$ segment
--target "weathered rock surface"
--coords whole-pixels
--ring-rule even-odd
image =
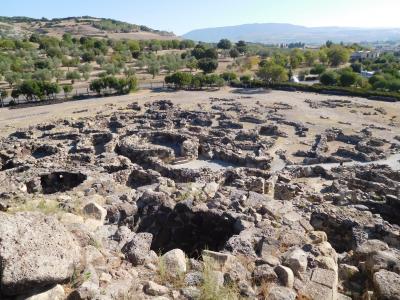
[[[1,273],[1,293],[8,295],[13,295],[26,293],[34,288],[43,287],[54,284],[63,282],[71,277],[81,258],[80,250],[70,233],[53,217],[48,217],[38,213],[19,213],[12,215],[4,213],[0,213],[0,243]]]
[[[164,264],[166,272],[167,272],[169,276],[173,277],[177,277],[181,274],[185,273],[186,271],[186,259],[185,254],[182,250],[178,249],[175,249],[168,252],[161,257],[162,263]]]
[[[36,293],[32,296],[21,296],[17,297],[17,300],[64,300],[66,296],[64,289],[61,285],[57,285],[52,288],[42,292]]]
[[[307,259],[307,255],[303,250],[296,248],[292,250],[291,250],[285,255],[284,264],[288,266],[294,273],[298,275],[301,273],[306,271],[308,262]]]
[[[400,275],[386,270],[382,270],[375,273],[373,277],[373,282],[376,293],[379,299],[400,299]]]
[[[167,287],[163,286],[151,281],[150,281],[145,284],[144,289],[145,293],[151,296],[161,296],[166,294],[170,291],[169,290]]]
[[[153,236],[149,233],[139,233],[134,235],[132,239],[124,246],[122,250],[126,255],[129,261],[136,265],[144,264],[146,260],[150,254],[150,249]]]

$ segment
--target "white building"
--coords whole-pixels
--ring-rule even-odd
[[[373,71],[368,71],[365,70],[361,71],[361,76],[365,78],[372,78],[370,77],[374,76],[375,72]]]
[[[380,52],[376,51],[355,51],[351,56],[351,61],[362,61],[368,59],[375,59],[380,57]]]

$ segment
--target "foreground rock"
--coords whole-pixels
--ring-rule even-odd
[[[12,215],[4,213],[0,213],[0,236],[1,284],[1,293],[7,295],[14,295],[28,293],[34,288],[39,288],[66,281],[71,277],[80,259],[80,250],[69,232],[53,217],[48,217],[38,213],[19,213]]]
[[[186,272],[186,259],[185,254],[182,250],[178,249],[175,249],[170,251],[163,255],[161,259],[163,261],[160,263],[164,264],[167,274],[172,277],[177,277]]]
[[[377,298],[386,300],[396,299],[400,299],[400,275],[393,272],[382,270],[376,273],[375,273],[373,278],[374,284],[375,289],[377,293]]]
[[[60,285],[56,285],[50,289],[42,292],[36,293],[34,295],[30,296],[21,296],[16,299],[19,300],[64,300],[66,296],[63,287]]]

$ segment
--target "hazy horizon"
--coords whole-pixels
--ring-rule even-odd
[[[396,0],[383,0],[379,2],[368,0],[354,0],[350,2],[345,0],[339,0],[332,2],[312,0],[298,1],[282,0],[278,2],[266,0],[255,0],[245,3],[234,0],[229,1],[225,0],[219,1],[204,0],[200,3],[192,3],[188,6],[187,1],[177,0],[172,0],[167,3],[163,1],[150,1],[146,3],[137,3],[127,0],[115,0],[111,2],[104,0],[88,0],[84,2],[76,0],[64,1],[39,0],[40,1],[16,0],[3,5],[1,15],[6,16],[23,16],[37,18],[57,18],[88,15],[95,17],[110,18],[151,27],[155,29],[173,31],[178,36],[197,29],[260,23],[286,23],[309,27],[347,27],[370,28],[400,28],[400,22],[396,14],[400,9],[400,3]]]
[[[232,27],[236,27],[245,25],[249,25],[270,24],[284,24],[298,26],[309,28],[320,28],[329,27],[333,28],[335,27],[340,28],[344,28],[365,29],[400,29],[400,25],[396,26],[352,26],[332,25],[310,26],[299,24],[288,22],[254,22],[252,23],[244,23],[231,25],[213,26],[201,28],[197,28],[191,29],[191,31],[208,28],[217,28]]]

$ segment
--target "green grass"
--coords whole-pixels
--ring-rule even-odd
[[[220,286],[218,282],[215,271],[219,269],[218,265],[212,258],[205,257],[203,260],[203,271],[202,269],[203,280],[201,286],[199,286],[200,294],[200,300],[241,300],[239,289],[235,283]],[[159,256],[157,273],[158,274],[157,282],[162,285],[171,286],[177,289],[183,288],[185,286],[184,282],[185,274],[178,274],[178,276],[172,277],[167,272],[165,262],[160,254]]]
[[[75,269],[70,279],[70,280],[69,284],[71,288],[75,288],[79,287],[83,283],[91,278],[92,274],[89,272],[82,272],[77,269]]]
[[[200,288],[201,293],[200,300],[237,300],[241,299],[239,291],[237,287],[234,283],[226,285],[219,286],[215,271],[218,267],[213,259],[205,257],[203,263],[203,282]]]

